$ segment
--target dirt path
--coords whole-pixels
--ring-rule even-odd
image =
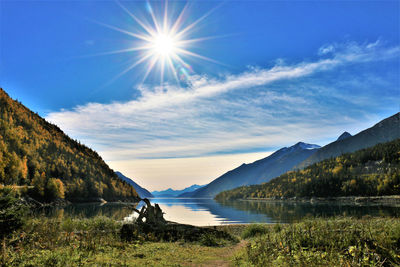
[[[216,260],[208,261],[204,263],[200,264],[190,265],[188,266],[196,266],[196,267],[200,266],[225,267],[230,266],[231,262],[231,260],[234,254],[247,245],[248,241],[242,239],[239,243],[233,246],[226,247],[225,249],[221,250],[220,255],[220,259]]]

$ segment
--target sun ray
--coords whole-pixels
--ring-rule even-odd
[[[163,28],[163,31],[166,32],[168,31],[168,1],[165,1],[164,12]]]
[[[227,35],[222,35],[210,36],[197,38],[182,40],[178,40],[177,43],[180,46],[182,46],[190,44],[204,41],[209,40],[215,39],[222,38],[230,36],[232,36],[232,34],[225,34]]]
[[[100,22],[92,20],[94,22],[100,25],[116,31],[126,34],[126,35],[130,36],[146,41],[151,42],[151,37],[149,36],[134,33],[127,30],[122,29],[117,27]]]
[[[145,55],[142,57],[137,61],[132,64],[127,68],[123,70],[123,71],[119,73],[108,82],[104,85],[108,85],[110,84],[128,72],[132,69],[146,60],[153,55],[149,54],[147,55]]]
[[[147,45],[143,45],[145,46],[127,48],[126,49],[114,50],[107,52],[98,53],[94,54],[79,56],[83,58],[88,57],[93,57],[100,56],[117,54],[130,52],[147,50],[151,48],[151,46]]]
[[[155,65],[158,59],[158,57],[157,56],[153,56],[153,57],[150,62],[145,74],[144,75],[142,79],[142,83],[144,83],[144,82],[147,78],[151,71]]]
[[[132,18],[145,30],[146,30],[148,34],[153,35],[155,34],[154,30],[150,27],[146,25],[139,19],[133,14],[124,6],[117,0],[116,0],[117,4]]]
[[[155,15],[149,1],[147,1],[147,3],[149,7],[149,11],[153,21],[154,26],[156,27],[156,31],[157,33],[161,32],[160,26],[159,26],[156,17],[155,19]]]
[[[171,28],[170,33],[174,35],[175,35],[177,30],[178,30],[179,25],[180,25],[184,15],[188,7],[188,4],[186,4],[180,13],[174,24]]]
[[[176,55],[178,54],[174,55],[174,57],[178,62],[179,60],[179,63],[184,65],[186,68],[187,63],[178,55]]]
[[[209,11],[201,17],[194,22],[189,25],[182,30],[180,31],[176,34],[177,38],[179,38],[185,34],[190,30],[195,27],[195,26],[206,18],[223,5],[225,3],[222,3],[220,4]]]
[[[177,48],[177,51],[183,54],[195,57],[208,61],[219,64],[223,64],[222,65],[224,64],[220,62],[204,56],[198,54],[193,52],[191,52],[187,50],[179,48]]]
[[[173,64],[172,60],[169,56],[167,59],[168,64],[170,67],[173,73],[173,75],[178,85],[180,85],[179,77],[178,77],[176,69]]]

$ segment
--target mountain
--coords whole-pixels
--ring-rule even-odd
[[[313,154],[319,149],[319,145],[308,144],[300,142],[290,147],[285,147],[277,151],[265,158],[254,162],[250,164],[244,164],[224,174],[207,185],[186,196],[196,198],[213,197],[220,192],[244,185],[249,185],[267,182],[271,179],[276,177],[292,169],[293,167],[302,162]]]
[[[340,135],[336,141],[344,140],[345,139],[352,136],[351,134],[345,131],[345,132]]]
[[[181,190],[174,190],[170,188],[166,190],[160,191],[153,191],[152,194],[156,197],[185,197],[185,194],[190,193],[204,186],[195,184],[191,186]]]
[[[369,148],[356,151],[357,152],[347,153],[335,158],[331,158],[314,164],[300,170],[288,172],[266,183],[257,185],[239,187],[232,190],[222,192],[215,197],[219,201],[235,199],[258,198],[268,198],[315,197],[367,196],[400,195],[400,138],[393,141],[379,144]]]
[[[144,188],[140,186],[132,180],[132,179],[125,176],[120,172],[116,171],[117,176],[122,180],[134,187],[140,198],[152,198],[153,196],[149,191]]]
[[[18,102],[10,98],[4,90],[0,88],[0,184],[7,185],[13,185],[30,186],[27,190],[30,196],[41,201],[51,201],[57,198],[65,198],[72,201],[88,201],[92,199],[102,198],[108,201],[121,200],[137,200],[138,196],[134,188],[126,182],[121,181],[96,152],[82,144],[72,139],[62,132],[59,127],[48,122]]]
[[[371,147],[379,143],[384,143],[400,138],[400,112],[383,120],[371,127],[353,136],[349,136],[345,133],[340,136],[337,141],[331,143],[321,148],[315,153],[297,166],[295,167],[301,169],[314,163],[330,158],[339,156],[345,153],[353,152],[361,149]],[[344,134],[347,138],[341,138]]]
[[[196,190],[201,188],[205,186],[203,185],[204,186],[199,186],[191,188],[189,186],[189,190],[178,195],[179,198],[190,198],[192,193]],[[196,186],[195,184],[194,186]]]

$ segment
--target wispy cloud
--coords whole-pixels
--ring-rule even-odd
[[[280,63],[271,68],[252,68],[240,74],[219,77],[199,76],[192,76],[190,80],[191,86],[183,88],[167,84],[163,87],[142,86],[138,89],[142,93],[140,97],[124,102],[116,102],[107,104],[91,103],[68,110],[49,113],[46,119],[55,123],[73,137],[78,138],[100,151],[106,160],[130,160],[142,158],[191,157],[221,153],[230,153],[269,150],[301,140],[311,142],[322,141],[338,133],[339,129],[349,130],[368,125],[378,117],[372,114],[377,111],[383,112],[400,100],[400,95],[389,97],[380,94],[375,85],[383,82],[379,78],[383,72],[364,68],[358,71],[354,66],[375,66],[380,62],[398,59],[400,52],[400,47],[386,47],[379,39],[377,42],[361,44],[352,43],[324,45],[318,52],[319,58],[313,61],[301,62],[290,65]],[[399,89],[388,79],[387,83],[392,93]],[[357,79],[361,75],[368,75],[368,80]],[[366,121],[362,123],[358,122],[361,116]],[[347,89],[350,84],[354,88]]]

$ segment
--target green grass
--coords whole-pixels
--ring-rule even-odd
[[[15,254],[8,260],[7,265],[12,266],[186,266],[190,264],[198,265],[221,259],[221,254],[228,248],[221,248],[207,247],[196,244],[174,243],[147,242],[139,245],[137,244],[116,243],[112,246],[102,245],[95,249],[87,250],[76,249],[80,247],[70,247],[64,246],[51,249],[42,249],[38,248],[34,250]]]
[[[246,239],[247,238],[258,236],[268,233],[270,226],[265,224],[253,224],[251,225],[250,225],[245,229],[241,235],[241,237]]]
[[[365,218],[361,219],[345,218],[323,219],[310,219],[294,224],[220,226],[216,228],[243,238],[242,242],[236,245],[225,244],[214,236],[206,236],[198,242],[188,243],[183,241],[175,242],[152,242],[150,237],[142,237],[130,242],[123,241],[120,236],[121,223],[106,217],[98,217],[90,219],[64,218],[43,218],[29,219],[23,228],[13,233],[11,237],[4,241],[1,249],[0,266],[167,266],[225,266],[229,264],[233,266],[400,266],[400,218]]]
[[[236,265],[253,266],[400,266],[400,220],[391,218],[366,218],[362,219],[342,218],[334,219],[310,219],[294,224],[265,226],[259,225],[251,225],[244,231],[242,236],[249,238],[249,243],[235,258]]]
[[[152,242],[152,236],[141,236],[136,240],[129,242],[123,241],[120,236],[120,231],[122,223],[106,217],[97,217],[92,219],[72,218],[41,218],[29,219],[24,227],[4,242],[0,257],[0,266],[123,266],[170,266],[209,265],[213,262],[223,260],[229,262],[229,252],[235,246],[210,235],[205,236],[198,243],[176,242]]]

